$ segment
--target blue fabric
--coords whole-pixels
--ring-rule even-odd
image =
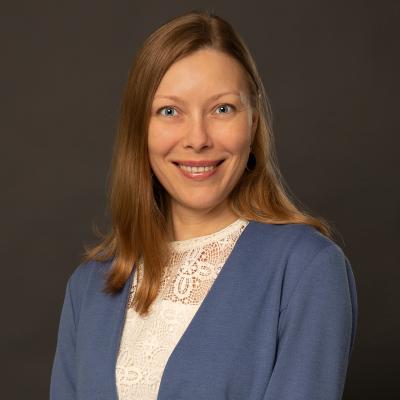
[[[158,400],[334,400],[342,398],[349,359],[353,347],[357,322],[357,297],[355,281],[350,263],[340,247],[313,228],[304,224],[292,224],[276,225],[250,221],[240,236],[213,285],[168,360],[160,384]],[[124,321],[126,304],[135,269],[121,292],[113,296],[102,292],[105,274],[111,263],[90,262],[79,265],[68,280],[60,321],[57,343],[51,377],[50,400],[117,400],[115,368]]]

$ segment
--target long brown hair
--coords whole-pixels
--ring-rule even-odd
[[[135,295],[133,306],[140,315],[146,315],[159,290],[164,270],[169,254],[168,240],[172,231],[169,196],[152,172],[148,158],[147,135],[152,101],[158,86],[168,68],[176,61],[200,49],[212,48],[234,57],[242,66],[248,84],[252,108],[260,114],[252,146],[252,150],[256,158],[255,170],[246,170],[229,196],[230,204],[234,213],[243,218],[271,224],[301,223],[310,225],[331,239],[335,232],[325,219],[311,215],[288,190],[279,171],[273,141],[271,108],[255,63],[245,43],[228,22],[211,12],[194,10],[170,20],[155,31],[148,37],[134,59],[123,96],[116,140],[114,147],[108,195],[108,206],[111,212],[111,230],[104,235],[95,227],[96,234],[101,237],[100,243],[86,247],[81,261],[112,261],[103,291],[110,294],[118,292],[127,281],[136,261],[142,255],[144,266],[142,281]]]

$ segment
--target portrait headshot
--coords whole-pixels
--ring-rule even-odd
[[[124,92],[113,159],[110,183],[110,204],[112,226],[99,243],[86,249],[84,260],[68,280],[51,380],[51,399],[261,399],[337,399],[341,397],[356,330],[357,314],[356,285],[350,262],[340,247],[332,240],[330,227],[327,222],[302,210],[293,203],[286,192],[276,163],[268,100],[255,62],[242,38],[225,19],[208,11],[193,11],[169,20],[149,35],[135,57]]]
[[[399,199],[393,174],[396,149],[385,141],[395,123],[380,119],[391,106],[370,104],[371,93],[382,94],[391,75],[381,75],[383,84],[375,84],[375,73],[399,60],[389,33],[399,7],[391,14],[354,1],[345,6],[313,2],[252,6],[172,3],[170,10],[162,3],[93,3],[73,11],[71,4],[61,11],[48,3],[26,13],[10,16],[8,28],[14,32],[5,67],[19,79],[5,89],[21,98],[8,96],[11,106],[4,119],[7,128],[22,133],[9,138],[12,149],[20,149],[4,198],[10,214],[5,217],[7,280],[20,284],[20,296],[11,284],[4,295],[13,301],[5,334],[6,352],[5,397],[59,400],[323,400],[396,398],[393,380],[387,368],[395,368],[395,353],[398,319],[382,313],[397,303],[395,247]],[[24,118],[14,118],[17,109],[24,110]],[[384,25],[370,24],[373,14]],[[22,36],[16,34],[18,27],[25,26]],[[17,56],[18,46],[26,51]]]

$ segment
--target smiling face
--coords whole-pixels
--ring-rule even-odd
[[[156,91],[152,105],[148,134],[148,148],[151,167],[154,173],[171,198],[172,213],[207,214],[219,213],[227,210],[227,197],[242,175],[247,163],[251,143],[257,124],[257,113],[253,112],[249,101],[247,84],[240,64],[230,56],[212,49],[202,49],[176,62],[168,69]],[[200,161],[201,165],[208,161],[221,161],[225,161],[210,171],[183,169],[177,165],[177,161],[186,163]]]

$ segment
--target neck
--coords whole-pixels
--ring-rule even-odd
[[[185,240],[200,236],[208,235],[224,228],[238,219],[238,216],[232,212],[231,208],[225,203],[210,210],[189,210],[179,206],[173,207],[171,211],[172,216],[173,234],[173,240]]]

